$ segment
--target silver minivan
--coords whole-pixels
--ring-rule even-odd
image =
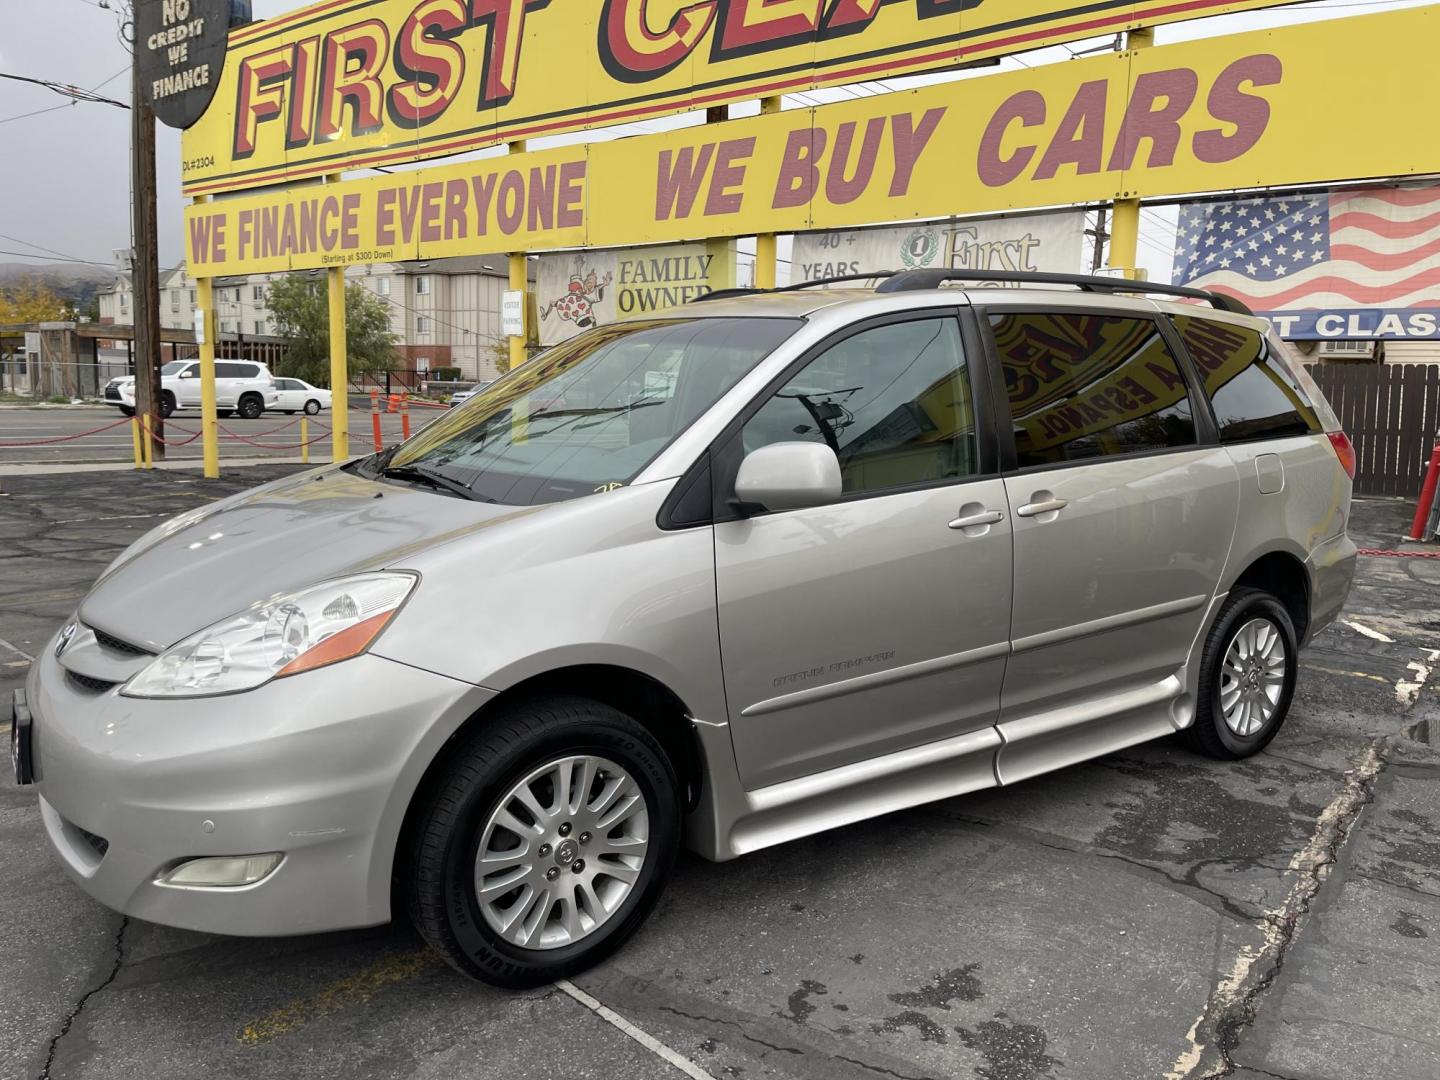
[[[267,484],[180,516],[142,537],[104,572],[15,695],[12,751],[18,781],[35,783],[47,835],[69,876],[102,903],[144,920],[224,934],[283,935],[384,923],[403,907],[429,942],[460,971],[501,985],[532,985],[572,973],[619,947],[654,907],[681,843],[717,861],[915,804],[1015,782],[1173,732],[1220,759],[1254,755],[1276,735],[1292,699],[1299,649],[1339,613],[1357,554],[1347,534],[1354,452],[1314,384],[1262,322],[1226,296],[1114,279],[1000,274],[1012,288],[966,288],[967,273],[910,270],[870,288],[798,288],[713,297],[669,313],[594,328],[518,368],[396,449]]]

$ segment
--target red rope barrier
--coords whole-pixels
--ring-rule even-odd
[[[37,440],[17,441],[0,441],[0,447],[23,447],[47,445],[77,440],[81,438],[111,430],[122,425],[127,425],[131,422],[130,418],[122,418],[121,420],[103,427],[75,434]]]
[[[1440,551],[1435,550],[1405,551],[1374,549],[1358,549],[1358,554],[1363,556],[1378,557],[1417,558],[1440,558]]]

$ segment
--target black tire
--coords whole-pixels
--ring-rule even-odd
[[[682,810],[679,789],[672,764],[651,734],[631,717],[599,702],[563,696],[519,704],[488,721],[451,753],[443,771],[421,796],[402,881],[411,918],[422,937],[458,971],[494,985],[517,988],[544,984],[584,970],[614,952],[641,924],[658,901],[678,850]],[[501,798],[530,771],[554,759],[582,752],[602,755],[629,772],[644,796],[649,819],[649,847],[640,874],[628,896],[608,919],[580,941],[550,949],[528,949],[508,942],[487,923],[476,896],[473,871],[485,824]]]
[[[121,405],[118,410],[126,417],[131,417],[135,416],[136,412],[134,408],[129,406]]]
[[[169,418],[176,409],[176,400],[174,394],[170,391],[166,390],[162,391],[161,408],[161,412],[162,418]]]
[[[1293,695],[1298,669],[1298,643],[1293,623],[1287,610],[1277,598],[1261,589],[1238,588],[1229,595],[1205,640],[1202,658],[1195,722],[1184,734],[1193,748],[1209,756],[1224,760],[1237,760],[1258,753],[1275,737],[1285,720]],[[1221,703],[1222,666],[1226,653],[1239,631],[1254,619],[1264,619],[1278,630],[1285,651],[1284,678],[1274,712],[1255,732],[1240,736],[1227,725]]]
[[[258,394],[248,393],[240,398],[237,406],[237,410],[240,417],[247,420],[257,419],[264,413],[264,401]]]
[[[321,405],[319,401],[315,399],[310,399],[305,403],[304,412],[308,415],[317,415],[321,410]]]

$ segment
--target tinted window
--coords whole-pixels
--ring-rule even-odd
[[[299,390],[303,389],[303,385],[294,379],[277,379],[277,388],[281,390]]]
[[[413,466],[470,488],[479,499],[515,505],[546,503],[608,491],[628,483],[644,466],[800,325],[797,320],[760,318],[683,318],[622,322],[596,327],[546,351],[479,392],[466,407],[443,415],[402,446],[388,462],[392,469]]]
[[[841,467],[844,492],[864,492],[971,475],[977,471],[974,411],[958,325],[952,317],[891,324],[862,331],[828,349],[783,387],[743,426],[742,441],[745,453],[784,440],[823,442],[836,451]]]
[[[1256,330],[1195,316],[1177,316],[1173,320],[1198,368],[1215,412],[1222,443],[1306,434],[1323,430],[1309,395],[1271,349],[1268,339]]]
[[[255,377],[258,369],[252,364],[217,362],[216,367],[216,378],[249,379]]]
[[[1181,371],[1154,321],[1089,313],[1008,313],[992,315],[990,321],[1003,373],[1020,467],[1146,452],[1196,444],[1192,407]]]

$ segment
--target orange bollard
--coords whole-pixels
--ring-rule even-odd
[[[399,412],[399,395],[394,393],[388,394],[387,412],[393,414]]]
[[[377,453],[383,450],[383,437],[379,405],[379,389],[372,389],[371,394],[372,418],[374,446]]]
[[[400,408],[402,435],[402,441],[407,441],[410,437],[410,419],[408,407],[408,393],[401,395],[399,408]]]

